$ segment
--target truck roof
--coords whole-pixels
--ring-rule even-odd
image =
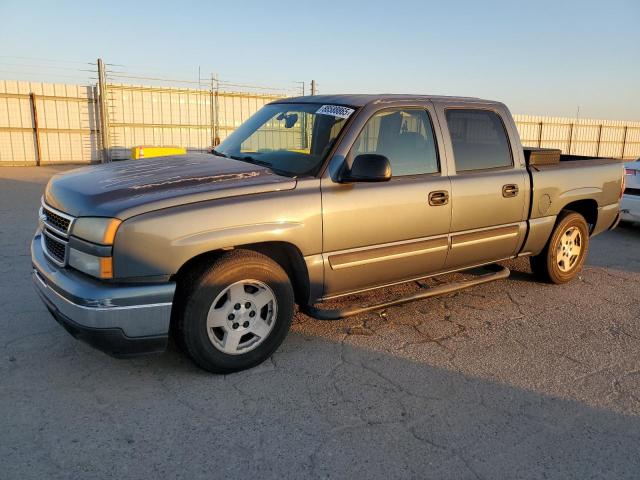
[[[346,105],[360,107],[373,102],[395,102],[417,100],[421,101],[428,100],[442,100],[454,102],[465,102],[500,103],[473,97],[444,96],[434,95],[389,94],[336,94],[334,95],[322,95],[291,97],[277,100],[271,103],[310,103],[331,104]]]

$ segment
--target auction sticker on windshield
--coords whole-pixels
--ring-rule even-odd
[[[330,115],[335,117],[342,118],[348,118],[354,111],[354,109],[342,106],[328,105],[324,105],[316,111],[316,114]]]

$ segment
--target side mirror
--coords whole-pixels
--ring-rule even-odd
[[[361,154],[356,156],[350,169],[343,172],[340,179],[341,183],[362,182],[380,182],[389,181],[392,176],[391,166],[388,158],[382,155],[374,154]]]

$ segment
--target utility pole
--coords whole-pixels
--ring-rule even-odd
[[[221,142],[220,137],[219,112],[219,78],[217,73],[213,78],[213,82],[215,83],[215,98],[214,96],[215,104],[215,118],[214,139],[214,146],[218,146]]]
[[[98,73],[99,93],[98,103],[99,101],[100,115],[100,128],[102,147],[102,163],[110,162],[109,119],[108,114],[106,77],[105,66],[102,58],[97,58]]]
[[[316,82],[317,81],[313,80],[311,82],[311,95],[316,95],[316,91],[317,87]]]
[[[216,109],[215,105],[216,103],[216,97],[213,83],[214,81],[213,76],[213,72],[211,75],[211,87],[209,99],[209,117],[211,121],[211,147],[216,147]]]
[[[295,83],[299,85],[302,93],[302,96],[305,96],[306,93],[305,88],[305,82],[303,81],[297,81],[293,83]]]

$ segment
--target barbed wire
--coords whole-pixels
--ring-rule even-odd
[[[89,80],[98,81],[97,77],[90,77],[78,75],[70,75],[55,73],[48,73],[44,80],[41,72],[31,72],[23,71],[5,70],[0,68],[0,74],[14,76],[18,75],[19,76],[38,77],[38,80],[31,79],[28,81],[37,81],[45,83],[51,79],[60,78],[73,79],[78,83],[93,83],[86,81]],[[23,79],[16,77],[12,78],[6,78],[2,80],[5,80],[21,81]]]
[[[96,68],[89,68],[96,63],[82,61],[54,59],[41,57],[31,57],[7,55],[0,55],[0,73],[5,80],[16,81],[63,83],[69,84],[72,83],[95,84],[97,80],[97,72]]]
[[[165,86],[169,88],[174,85],[208,91],[214,89],[222,91],[253,91],[285,96],[301,95],[306,93],[306,82],[290,82],[295,86],[278,86],[260,85],[240,80],[241,76],[233,78],[225,77],[221,78],[213,73],[202,75],[202,68],[198,66],[198,76],[191,78],[177,78],[140,72],[139,68],[148,69],[139,65],[133,67],[123,64],[105,62],[107,82],[126,84],[132,81],[148,82],[155,86]],[[28,77],[24,80],[35,81],[34,76],[41,82],[53,81],[55,83],[60,80],[95,84],[98,80],[97,62],[89,62],[85,61],[8,55],[0,55],[0,74],[9,75],[19,81],[19,77]],[[163,71],[167,70],[156,67],[147,70]]]
[[[66,60],[37,57],[16,56],[8,55],[0,55],[0,58],[5,58],[22,60],[37,61],[55,63],[65,63],[84,64],[82,65],[91,64],[96,64],[95,62],[91,62],[71,60]]]
[[[284,92],[299,93],[300,90],[292,87],[283,87],[269,86],[241,83],[230,80],[226,80],[217,78],[213,75],[209,77],[203,77],[198,80],[192,80],[171,78],[156,76],[150,76],[139,74],[133,74],[129,72],[115,72],[107,72],[107,78],[110,79],[140,80],[157,82],[173,83],[191,85],[197,85],[201,87],[220,89],[230,88],[231,87],[274,92]]]

